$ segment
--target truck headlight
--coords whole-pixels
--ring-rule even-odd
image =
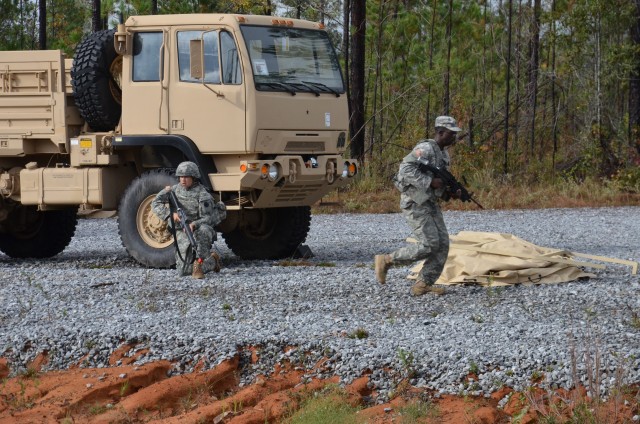
[[[268,177],[269,181],[274,181],[279,178],[280,172],[279,164],[277,163],[273,163],[269,166]]]

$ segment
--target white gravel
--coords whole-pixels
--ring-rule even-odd
[[[402,378],[409,377],[414,385],[435,389],[439,393],[487,395],[506,385],[520,391],[534,383],[547,388],[572,387],[578,379],[596,394],[604,395],[623,384],[640,382],[640,279],[626,266],[606,263],[607,270],[591,270],[599,276],[586,282],[501,288],[455,287],[439,298],[428,295],[418,298],[409,297],[408,267],[391,269],[386,286],[376,284],[372,264],[373,255],[393,250],[402,245],[409,232],[401,215],[314,215],[307,243],[314,253],[313,266],[279,266],[278,261],[243,261],[233,256],[222,241],[217,243],[226,265],[220,274],[209,274],[204,281],[177,277],[174,270],[145,269],[128,257],[119,240],[116,220],[81,220],[71,245],[61,254],[51,260],[13,260],[0,253],[0,356],[7,358],[14,373],[21,372],[38,353],[48,351],[50,369],[63,369],[80,361],[82,366],[107,367],[109,355],[124,342],[137,343],[134,350],[149,349],[139,362],[168,358],[175,363],[174,373],[187,372],[202,359],[208,368],[237,353],[248,359],[248,346],[259,346],[260,361],[256,364],[243,361],[243,384],[250,383],[256,373],[270,371],[276,362],[287,360],[307,369],[322,357],[330,358],[326,374],[337,373],[346,383],[368,371],[382,401]],[[463,230],[508,232],[539,245],[622,259],[640,261],[640,207],[460,212],[444,212],[451,235]],[[358,330],[367,337],[354,337]],[[285,352],[287,345],[298,348]]]

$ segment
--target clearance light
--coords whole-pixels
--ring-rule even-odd
[[[247,169],[247,164],[244,163],[240,165],[240,170],[242,173],[246,173],[248,168]]]
[[[268,164],[263,164],[261,168],[261,178],[267,178],[268,174],[269,176],[269,171],[270,167]]]
[[[325,24],[321,23],[318,23],[317,25],[319,29],[324,30],[325,28]]]
[[[294,22],[292,20],[278,19],[272,19],[272,25],[276,25],[293,27],[294,26]]]
[[[245,23],[246,22],[246,18],[243,16],[236,16],[236,18],[237,22],[241,23]]]

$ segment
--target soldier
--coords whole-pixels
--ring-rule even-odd
[[[216,233],[214,229],[226,216],[226,206],[221,202],[215,202],[212,196],[199,182],[200,176],[199,170],[195,163],[187,161],[179,164],[175,174],[179,179],[179,183],[173,186],[167,186],[157,194],[152,204],[153,211],[162,220],[172,219],[175,223],[177,244],[176,249],[176,268],[180,276],[191,274],[193,278],[200,279],[204,278],[204,274],[212,270],[216,272],[220,272],[219,256],[216,252],[210,253],[212,244],[216,239]],[[188,223],[195,237],[198,257],[191,263],[191,257],[187,257],[190,244],[189,239],[182,228],[186,223],[181,222],[177,212],[171,214],[171,210],[167,207],[171,190],[175,193],[177,199],[188,218]]]
[[[422,157],[434,166],[449,168],[450,158],[446,148],[456,142],[456,132],[462,131],[451,116],[438,116],[435,121],[436,140],[421,140],[403,160],[395,179],[396,186],[401,192],[400,206],[415,239],[417,243],[397,250],[389,254],[375,255],[374,259],[376,279],[381,284],[385,284],[387,271],[391,266],[407,264],[420,260],[426,260],[416,282],[411,289],[411,294],[417,296],[430,292],[440,295],[444,293],[444,289],[433,287],[443,269],[449,252],[449,237],[437,199],[444,195],[444,184],[440,178],[436,178],[430,173],[422,173],[418,167],[418,158]]]

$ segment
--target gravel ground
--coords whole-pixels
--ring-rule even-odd
[[[578,378],[590,389],[604,395],[623,384],[640,382],[640,279],[626,266],[607,263],[607,270],[593,270],[598,277],[585,282],[492,288],[465,286],[448,288],[446,296],[409,297],[408,267],[391,269],[385,286],[375,283],[372,256],[401,246],[409,232],[401,215],[314,215],[307,243],[314,253],[313,266],[282,266],[276,261],[241,261],[220,242],[216,244],[224,259],[225,267],[220,274],[209,274],[204,281],[176,277],[174,270],[145,269],[129,258],[119,240],[116,220],[81,220],[70,246],[54,259],[17,261],[0,254],[0,355],[8,359],[14,373],[21,372],[39,352],[48,351],[48,369],[61,369],[80,362],[82,366],[107,367],[109,355],[124,342],[138,344],[134,350],[150,349],[139,361],[174,360],[176,373],[191,371],[199,360],[208,368],[239,352],[245,360],[241,381],[248,385],[257,373],[270,371],[275,363],[287,360],[307,369],[322,357],[330,358],[322,375],[339,374],[345,383],[369,371],[382,401],[405,376],[415,385],[433,389],[438,393],[487,395],[505,386],[520,390],[534,384],[550,388],[571,387]],[[622,259],[640,261],[640,207],[459,212],[444,212],[451,235],[463,230],[508,232],[539,245]],[[250,365],[248,346],[258,346],[260,361]],[[321,373],[309,369],[307,377]]]

